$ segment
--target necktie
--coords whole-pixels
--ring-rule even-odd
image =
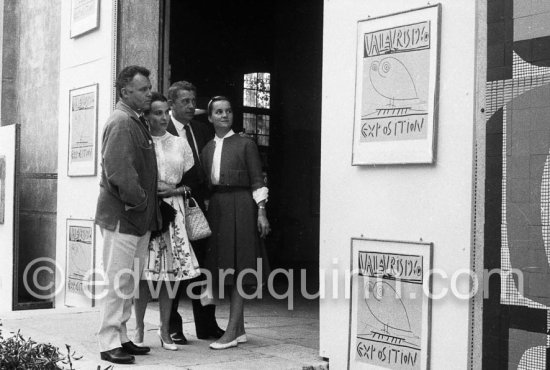
[[[200,158],[199,160],[197,149],[195,145],[195,141],[189,124],[185,124],[184,127],[186,133],[186,137],[189,144],[192,150],[194,160],[195,164],[199,165],[200,167]]]
[[[144,115],[139,115],[139,119],[140,121],[144,126],[144,128],[148,130],[148,124],[144,117],[142,116]]]

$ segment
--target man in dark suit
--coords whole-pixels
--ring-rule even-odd
[[[192,150],[195,164],[189,171],[185,173],[179,186],[185,185],[191,188],[191,194],[205,213],[205,200],[208,194],[207,180],[203,171],[200,159],[200,153],[203,148],[214,136],[214,129],[207,124],[193,119],[196,106],[196,86],[186,81],[179,81],[171,85],[168,91],[168,102],[171,109],[171,118],[168,124],[167,131],[174,135],[186,138]],[[215,305],[202,306],[200,299],[192,299],[192,304],[197,337],[201,339],[220,338],[225,332],[218,327],[215,317]],[[186,344],[187,341],[182,330],[182,319],[178,312],[179,299],[188,286],[180,283],[173,304],[170,319],[170,331],[173,341],[177,344]],[[201,267],[202,267],[205,259],[206,247],[205,239],[192,242],[193,249]],[[195,283],[192,292],[195,296],[199,296],[201,292],[201,286]],[[192,283],[205,278],[202,275],[190,281]]]

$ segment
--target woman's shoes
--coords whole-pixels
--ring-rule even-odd
[[[166,343],[162,338],[162,334],[161,336],[160,328],[157,332],[158,335],[161,343],[161,347],[167,350],[175,351],[178,349],[176,344],[172,343]]]
[[[239,345],[237,344],[244,343],[248,342],[246,333],[236,337],[233,341],[223,344],[218,342],[214,342],[210,344],[210,348],[216,350],[220,350],[235,347]]]
[[[247,341],[247,336],[248,335],[244,334],[239,336],[235,339],[237,342],[238,343],[246,343]]]
[[[209,345],[210,348],[216,350],[221,350],[229,348],[238,346],[238,342],[237,339],[234,340],[233,341],[226,343],[221,344],[223,343],[214,342]]]

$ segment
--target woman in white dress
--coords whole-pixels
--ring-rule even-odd
[[[177,350],[177,346],[173,342],[169,334],[169,320],[173,297],[177,289],[177,285],[183,280],[192,279],[200,274],[199,265],[187,236],[186,232],[183,194],[190,189],[185,186],[177,187],[184,173],[195,165],[191,149],[185,138],[174,136],[166,131],[169,118],[169,110],[166,97],[159,93],[153,93],[150,108],[145,114],[145,118],[149,121],[151,134],[153,139],[157,161],[158,175],[158,196],[162,199],[161,208],[169,212],[163,212],[163,230],[152,235],[149,245],[149,256],[141,278],[139,289],[139,297],[135,298],[136,332],[134,343],[138,345],[143,344],[144,332],[144,317],[147,304],[152,296],[159,298],[160,326],[158,333],[162,347],[169,350]],[[175,215],[171,221],[166,215],[171,213]]]

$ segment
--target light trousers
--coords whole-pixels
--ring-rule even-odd
[[[100,296],[100,325],[98,336],[100,351],[107,351],[121,346],[121,344],[129,341],[127,333],[126,323],[130,319],[133,297],[137,291],[137,287],[146,262],[150,232],[142,236],[138,236],[120,233],[118,224],[116,230],[112,231],[101,228],[103,239],[103,265],[104,271],[103,282],[104,290]]]

